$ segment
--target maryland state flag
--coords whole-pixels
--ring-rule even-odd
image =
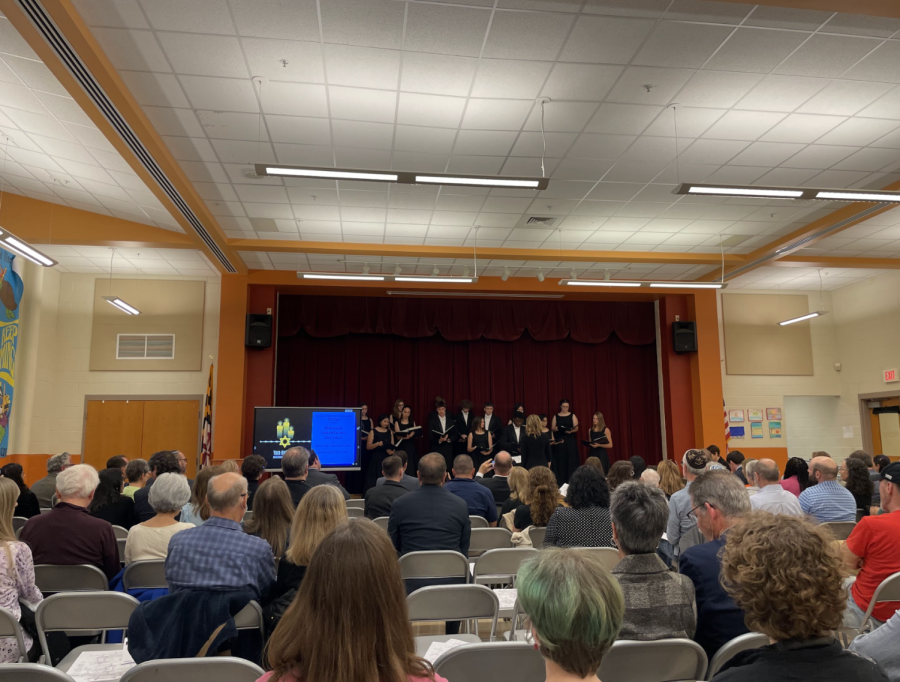
[[[213,364],[211,363],[210,368],[208,385],[205,404],[202,428],[201,445],[201,468],[207,466],[211,463],[212,447],[212,406],[213,384]]]

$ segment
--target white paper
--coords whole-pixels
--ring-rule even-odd
[[[433,664],[441,655],[457,647],[467,644],[465,641],[455,639],[451,639],[444,642],[432,642],[424,655],[424,658]]]
[[[499,610],[511,610],[515,607],[515,603],[517,598],[517,589],[514,588],[510,589],[497,588],[492,590],[497,596],[499,600]]]
[[[69,669],[68,674],[76,682],[102,682],[119,680],[128,670],[136,665],[134,661],[127,650],[123,648],[109,651],[85,651],[80,654]]]
[[[564,497],[567,496],[568,486],[569,488],[568,483],[563,484],[559,489],[559,491],[560,495]]]
[[[512,456],[512,460],[517,464],[521,464],[522,460],[522,456],[520,455],[518,456]]]
[[[668,542],[667,532],[666,534],[665,531],[662,535],[661,539]]]
[[[852,439],[854,436],[854,426],[842,426],[843,434],[843,438],[848,439]]]

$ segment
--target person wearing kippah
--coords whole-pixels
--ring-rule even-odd
[[[683,472],[686,483],[684,488],[674,493],[669,500],[669,519],[666,532],[667,540],[672,545],[675,558],[689,547],[703,541],[696,527],[696,521],[689,516],[691,505],[689,490],[691,483],[698,475],[704,471],[706,466],[713,458],[708,450],[692,449],[685,452],[682,461]]]

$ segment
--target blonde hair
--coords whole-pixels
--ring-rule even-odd
[[[238,465],[236,460],[229,460],[224,461],[221,466],[222,471],[225,473],[241,473],[240,467]]]
[[[340,492],[333,485],[316,486],[304,495],[294,513],[291,528],[290,543],[284,557],[293,564],[299,566],[307,566],[314,552],[325,537],[336,527],[347,520],[346,504]]]
[[[598,431],[603,432],[607,428],[603,414],[599,410],[593,414],[597,417],[598,423],[597,422]]]
[[[543,432],[543,428],[540,417],[535,414],[530,414],[526,420],[525,427],[526,435],[536,437],[540,437]]]
[[[510,472],[508,478],[508,483],[510,490],[510,498],[527,504],[527,494],[529,478],[527,470],[522,467],[516,467],[514,466]]]
[[[674,461],[666,459],[661,462],[657,465],[657,472],[660,476],[659,487],[663,490],[666,495],[671,496],[676,492],[684,488],[685,484],[678,466]]]
[[[20,492],[18,486],[13,480],[6,478],[0,478],[0,541],[2,541],[8,564],[9,575],[15,575],[15,566],[10,544],[17,541],[13,527],[12,521],[15,509]]]

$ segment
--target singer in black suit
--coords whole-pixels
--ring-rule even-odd
[[[456,429],[451,440],[453,444],[454,455],[467,454],[467,448],[468,436],[471,430],[472,422],[474,418],[471,410],[473,405],[470,400],[465,399],[460,402],[459,407],[460,411],[455,417]]]
[[[497,415],[494,414],[494,407],[492,402],[489,401],[484,403],[483,409],[484,411],[484,429],[491,434],[494,444],[499,442],[502,426],[500,419]]]
[[[442,400],[438,400],[435,405],[436,409],[429,419],[429,432],[430,452],[441,454],[444,458],[447,472],[452,469],[453,453],[453,441],[456,429],[454,420],[446,414],[446,403]]]
[[[525,431],[522,446],[522,466],[529,470],[538,466],[547,467],[551,458],[550,447],[550,434],[543,432],[540,416],[536,415],[529,415],[526,422]]]
[[[522,413],[518,412],[513,415],[512,424],[506,426],[503,431],[501,436],[500,447],[508,452],[513,456],[518,456],[522,454],[522,445],[525,435],[525,429],[523,425],[524,419]]]

